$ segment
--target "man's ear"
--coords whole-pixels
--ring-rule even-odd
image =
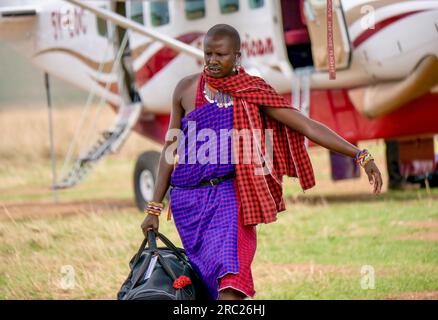
[[[236,61],[239,65],[241,61],[241,52],[239,51],[237,52],[236,53]]]

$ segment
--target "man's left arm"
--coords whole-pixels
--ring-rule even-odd
[[[317,144],[335,152],[354,158],[360,150],[355,146],[344,139],[328,127],[317,121],[311,119],[307,117],[300,112],[296,110],[288,108],[282,108],[261,106],[260,110],[278,121],[299,132]],[[370,161],[364,168],[371,184],[374,184],[374,193],[379,193],[382,186],[382,179],[381,174],[374,161]]]

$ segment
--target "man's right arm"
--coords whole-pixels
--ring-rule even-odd
[[[173,171],[173,160],[175,153],[173,155],[172,159],[166,159],[166,153],[169,146],[175,143],[176,137],[170,141],[165,141],[161,154],[159,164],[155,186],[152,201],[157,202],[162,202],[170,184],[170,178]],[[184,88],[184,80],[181,80],[176,87],[174,91],[172,102],[172,107],[168,131],[172,129],[180,129],[181,125],[181,121],[184,111],[181,105],[181,92]]]
[[[166,152],[169,146],[175,142],[176,138],[171,141],[165,141],[160,157],[158,170],[153,194],[152,201],[157,202],[162,202],[170,184],[170,180],[174,165],[173,164],[173,158],[176,154],[173,154],[172,161],[168,161],[171,159],[166,159]],[[181,120],[183,116],[184,110],[181,104],[182,93],[187,85],[187,81],[185,77],[177,85],[174,91],[172,101],[172,106],[168,130],[175,129],[180,129],[181,125]],[[144,234],[147,235],[147,229],[153,229],[158,231],[159,223],[158,216],[148,214],[144,220],[141,226]]]

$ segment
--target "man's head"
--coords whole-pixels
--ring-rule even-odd
[[[204,58],[207,72],[214,78],[220,78],[235,74],[235,69],[240,63],[240,37],[236,29],[226,24],[218,24],[209,29],[204,39]]]

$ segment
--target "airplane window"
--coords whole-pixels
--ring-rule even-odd
[[[259,8],[264,6],[264,0],[249,0],[250,8],[253,9]]]
[[[186,18],[189,20],[193,20],[203,18],[205,15],[205,0],[186,0],[185,2],[185,6]]]
[[[235,12],[239,10],[239,1],[237,0],[220,0],[220,10],[222,14],[226,14]]]
[[[150,5],[151,17],[151,21],[153,26],[159,26],[163,25],[168,24],[170,20],[169,15],[169,10],[168,3],[166,2],[151,2]]]
[[[100,36],[107,37],[108,35],[108,29],[106,20],[103,19],[96,15],[96,24],[98,33]],[[107,6],[105,5],[99,5],[99,8],[103,9],[107,9]]]
[[[143,5],[141,1],[130,1],[130,15],[132,20],[141,24],[144,24],[143,13]]]
[[[97,28],[98,34],[104,37],[106,37],[108,34],[107,24],[106,20],[103,19],[99,17],[98,16],[96,21],[97,25]]]

